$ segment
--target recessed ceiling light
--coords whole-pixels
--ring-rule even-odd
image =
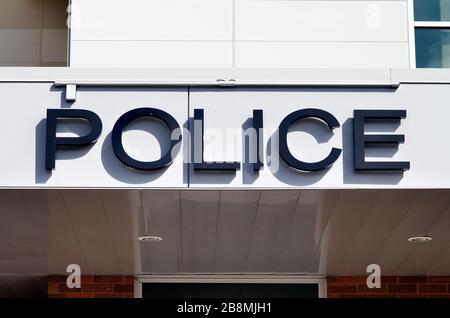
[[[142,242],[159,242],[163,240],[163,238],[159,236],[149,235],[145,235],[147,236],[142,236],[137,239]]]
[[[408,238],[408,241],[414,243],[421,243],[428,242],[432,240],[432,237],[428,236],[415,236],[417,237],[412,237]]]

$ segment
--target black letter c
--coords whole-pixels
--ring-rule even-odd
[[[281,123],[279,127],[279,153],[284,162],[295,169],[302,171],[317,171],[322,170],[332,165],[339,157],[342,151],[341,149],[333,148],[328,156],[324,159],[322,161],[310,163],[304,162],[297,159],[293,156],[288,147],[287,136],[289,127],[296,121],[305,118],[317,118],[325,122],[331,130],[340,127],[340,125],[336,118],[331,114],[325,111],[318,109],[303,109],[294,112],[287,116]]]

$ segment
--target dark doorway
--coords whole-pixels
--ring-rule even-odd
[[[142,290],[142,298],[181,298],[185,299],[204,298],[256,298],[260,299],[269,298],[319,298],[319,292],[318,284],[287,284],[265,283],[143,283]]]

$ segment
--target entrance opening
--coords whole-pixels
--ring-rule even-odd
[[[318,298],[318,284],[278,284],[236,283],[232,284],[226,283],[144,283],[142,293],[143,298],[181,298],[185,299],[196,298],[286,298]]]

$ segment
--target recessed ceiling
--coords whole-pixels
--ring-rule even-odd
[[[231,191],[127,190],[1,190],[0,195],[0,273],[27,274],[65,274],[66,265],[75,263],[81,266],[82,274],[97,274],[122,275],[154,273],[261,273],[339,275],[353,275],[364,274],[368,264],[380,264],[383,275],[450,275],[450,190],[317,190]],[[164,237],[161,242],[151,244],[139,242],[138,238],[149,233]],[[407,239],[419,234],[432,236],[433,240],[424,244],[411,244]]]

